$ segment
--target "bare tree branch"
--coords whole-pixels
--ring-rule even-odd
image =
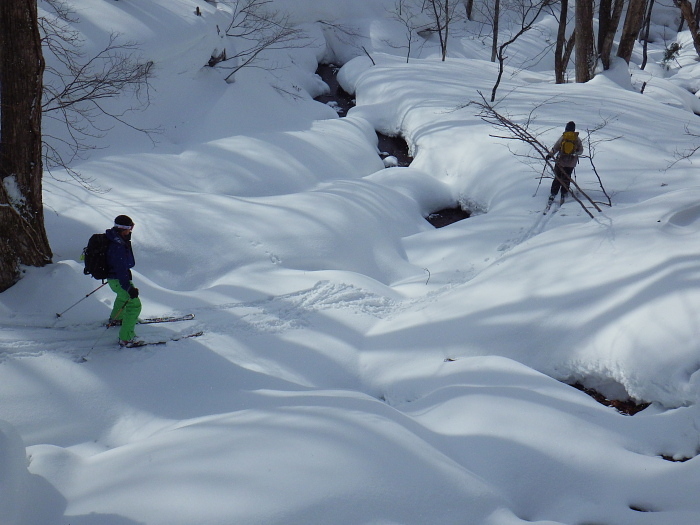
[[[600,176],[593,160],[597,146],[602,143],[617,140],[622,137],[620,136],[604,139],[594,139],[593,135],[600,130],[607,126],[609,119],[604,119],[601,123],[591,129],[586,130],[587,135],[588,153],[588,157],[592,169],[598,181],[600,187],[607,200],[606,205],[608,206],[612,206],[612,202],[611,198],[605,189]]]
[[[135,43],[120,43],[117,34],[112,34],[104,48],[94,56],[88,58],[83,51],[84,41],[79,33],[69,25],[78,21],[69,6],[61,0],[43,0],[53,13],[39,18],[44,54],[54,57],[46,68],[44,76],[44,88],[41,107],[44,119],[58,123],[64,130],[60,137],[46,132],[43,137],[42,154],[46,170],[53,176],[52,168],[63,168],[76,182],[93,191],[98,191],[92,180],[86,180],[69,165],[88,151],[96,149],[93,139],[103,137],[108,129],[99,123],[100,117],[105,116],[107,120],[120,123],[144,133],[153,141],[152,134],[158,131],[138,128],[125,119],[126,113],[147,107],[149,103],[149,83],[154,63],[141,61],[137,57],[138,49]],[[103,102],[119,97],[125,93],[133,93],[136,103],[118,112],[108,109]]]
[[[414,0],[395,0],[394,8],[389,13],[391,18],[402,24],[405,32],[406,46],[406,62],[408,63],[410,58],[413,45],[418,39],[417,32],[420,26],[418,19],[418,13],[415,11]],[[391,43],[387,42],[390,46],[395,47]]]
[[[521,142],[529,145],[532,151],[527,154],[515,154],[545,165],[540,178],[544,177],[548,167],[552,173],[551,178],[557,178],[560,182],[565,183],[558,176],[554,166],[548,158],[550,148],[540,141],[537,136],[530,132],[529,127],[533,119],[535,108],[529,113],[525,123],[521,125],[514,122],[511,118],[498,112],[492,104],[486,100],[483,94],[479,91],[482,101],[472,101],[461,107],[474,106],[479,109],[478,117],[498,129],[502,130],[503,134],[489,135],[492,137]],[[591,206],[598,212],[602,211],[598,204],[602,204],[595,201],[572,179],[571,183]],[[594,217],[587,205],[578,196],[575,191],[570,193],[586,213],[592,218]],[[608,195],[603,187],[602,182],[594,165],[592,158],[595,150],[589,147],[590,161],[604,194]],[[590,145],[590,136],[604,126],[602,125],[588,132]]]
[[[675,160],[666,167],[666,169],[669,169],[679,162],[683,160],[691,160],[694,155],[700,150],[700,143],[697,145],[682,151],[676,150],[674,154]],[[700,139],[700,135],[696,133],[691,132],[689,127],[686,123],[685,130],[685,135],[691,137],[695,139]]]
[[[226,49],[212,56],[208,64],[213,67],[219,64],[225,64],[224,68],[230,70],[224,80],[232,84],[235,74],[243,68],[254,66],[259,59],[261,53],[267,50],[298,48],[305,47],[309,45],[306,33],[302,30],[293,26],[290,21],[289,15],[270,9],[272,0],[231,0],[220,2],[229,5],[232,9],[231,19],[227,28],[223,33],[228,37],[233,38],[237,46],[237,51],[232,53]]]

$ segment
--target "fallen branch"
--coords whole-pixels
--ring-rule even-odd
[[[489,136],[506,140],[514,140],[528,144],[534,151],[525,157],[544,163],[544,168],[540,179],[540,183],[548,167],[552,173],[552,178],[556,178],[561,184],[565,183],[556,172],[553,165],[548,158],[550,149],[528,130],[530,119],[523,125],[517,124],[505,115],[499,113],[491,103],[487,101],[483,94],[479,91],[482,101],[471,101],[468,105],[476,106],[480,110],[477,115],[484,121],[497,128],[505,130],[503,134],[490,134]],[[584,199],[579,198],[574,191],[570,193],[587,214],[592,218],[594,217],[588,206],[592,206],[598,212],[602,211],[597,202],[588,195],[573,178],[569,181]],[[588,157],[601,189],[608,200],[607,205],[611,205],[611,200],[604,187],[593,160],[596,145],[599,141],[592,141],[592,134],[603,127],[606,123],[591,130],[587,130],[589,149]]]

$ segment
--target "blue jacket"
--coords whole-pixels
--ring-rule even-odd
[[[135,266],[135,260],[131,245],[131,241],[123,239],[115,229],[116,228],[107,229],[105,233],[110,242],[107,252],[107,260],[109,267],[108,279],[118,279],[123,289],[128,290],[131,286],[131,279],[132,277],[130,269]]]

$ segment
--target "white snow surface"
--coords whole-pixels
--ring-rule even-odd
[[[17,284],[0,295],[0,525],[362,525],[555,525],[695,525],[700,522],[700,257],[700,175],[696,160],[677,158],[700,144],[699,70],[687,32],[677,35],[683,46],[677,61],[662,66],[663,40],[649,46],[649,66],[641,71],[641,46],[629,65],[619,61],[586,84],[554,84],[552,51],[543,48],[556,37],[556,22],[548,15],[512,46],[495,107],[551,145],[569,120],[574,120],[612,203],[589,215],[573,200],[543,216],[550,179],[539,180],[543,165],[522,162],[529,149],[480,118],[473,102],[489,96],[498,71],[483,40],[484,24],[457,22],[445,62],[440,61],[436,36],[420,44],[406,63],[402,27],[388,16],[391,0],[274,0],[310,36],[304,47],[263,53],[262,68],[244,68],[227,84],[225,66],[204,67],[213,51],[241,44],[216,32],[227,25],[230,5],[199,0],[70,0],[88,53],[98,51],[112,32],[136,44],[143,58],[155,62],[149,107],[126,117],[133,126],[160,129],[153,142],[131,127],[116,124],[74,168],[105,192],[89,191],[58,170],[44,179],[45,218],[55,262],[43,268],[27,268]],[[135,280],[144,303],[143,317],[195,313],[194,321],[137,327],[138,336],[151,342],[203,330],[202,336],[139,349],[117,350],[115,328],[104,328],[114,295],[82,272],[81,252],[91,234],[108,228],[119,213],[134,218]],[[343,65],[338,78],[358,103],[345,118],[312,98],[328,88],[314,72],[322,60]],[[374,130],[404,137],[415,159],[409,168],[383,166]],[[622,414],[569,385],[578,382],[612,399],[652,403],[634,417]],[[439,230],[424,220],[428,214],[459,203],[479,213]],[[575,180],[593,199],[606,201],[589,159],[581,159]],[[667,35],[677,25],[671,8],[658,7],[653,33]],[[127,109],[133,102],[126,96],[109,104]]]

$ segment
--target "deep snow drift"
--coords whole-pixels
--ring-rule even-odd
[[[132,126],[159,130],[152,141],[132,128],[116,124],[74,168],[107,192],[90,192],[59,171],[45,178],[46,221],[55,265],[27,269],[21,282],[0,295],[0,521],[1,525],[387,524],[698,524],[700,392],[700,266],[696,251],[700,237],[700,176],[692,160],[677,161],[677,154],[697,146],[700,74],[687,33],[681,33],[682,53],[669,71],[660,64],[664,41],[675,38],[674,9],[657,8],[649,67],[619,63],[587,84],[554,85],[552,53],[542,48],[557,32],[551,15],[514,43],[496,107],[552,145],[568,120],[575,120],[583,138],[593,129],[594,164],[613,202],[591,218],[572,200],[545,216],[549,179],[538,181],[543,167],[522,162],[525,146],[502,138],[468,103],[491,90],[496,74],[481,24],[460,22],[453,30],[448,61],[440,62],[436,38],[422,41],[406,64],[402,27],[388,16],[392,1],[276,0],[307,33],[306,46],[266,53],[261,68],[245,68],[227,85],[225,65],[204,67],[213,51],[242,44],[221,36],[231,7],[201,0],[70,0],[88,52],[98,50],[115,31],[155,64],[148,109],[128,115]],[[134,218],[135,273],[146,316],[192,312],[192,322],[137,326],[139,336],[152,341],[203,330],[204,336],[141,349],[117,350],[115,330],[103,328],[114,296],[105,287],[64,311],[100,285],[83,274],[79,256],[90,234],[110,227],[116,214]],[[358,102],[346,118],[312,99],[326,88],[314,72],[319,62],[343,64],[338,79]],[[383,168],[374,131],[404,136],[415,159],[409,168]],[[578,382],[616,399],[632,398],[652,405],[633,417],[623,415],[566,384]],[[476,212],[471,218],[436,231],[424,217],[458,202]],[[588,158],[575,170],[577,183],[599,201],[604,198]],[[111,105],[129,107],[134,101],[125,96]]]

